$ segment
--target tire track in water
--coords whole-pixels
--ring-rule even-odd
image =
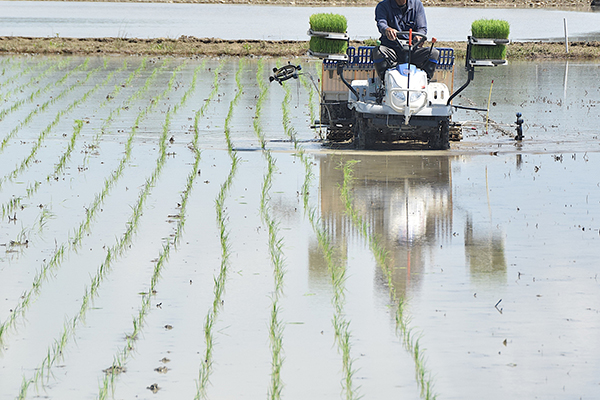
[[[226,179],[221,185],[219,194],[215,200],[215,204],[217,223],[221,245],[221,261],[219,275],[215,279],[213,303],[205,318],[204,331],[204,336],[206,343],[206,348],[201,365],[199,369],[199,375],[195,400],[203,399],[207,399],[207,388],[213,368],[213,349],[214,345],[213,332],[213,328],[222,306],[222,296],[224,292],[231,255],[229,237],[229,233],[227,225],[227,216],[226,209],[224,204],[236,173],[238,164],[240,160],[232,144],[230,133],[230,121],[235,107],[242,93],[240,78],[242,69],[243,59],[240,59],[236,75],[237,93],[230,103],[228,112],[225,122],[224,133],[227,145],[227,149],[231,162],[231,166],[230,171]]]
[[[332,318],[332,323],[335,334],[335,342],[342,357],[342,396],[348,400],[361,398],[354,380],[356,370],[353,365],[354,361],[351,355],[351,336],[350,324],[345,315],[345,288],[346,268],[344,264],[334,262],[334,249],[317,213],[317,209],[309,204],[309,189],[314,175],[312,171],[312,164],[305,152],[302,145],[298,142],[294,129],[289,118],[289,101],[292,91],[285,81],[283,85],[285,92],[284,100],[282,104],[283,114],[283,123],[286,135],[290,138],[299,157],[305,168],[305,177],[301,192],[305,212],[316,236],[320,247],[323,253],[330,276],[333,290],[332,304],[334,308],[334,314]]]
[[[420,347],[419,343],[419,339],[422,335],[414,330],[410,325],[410,320],[405,311],[405,301],[402,297],[398,295],[392,281],[393,268],[387,253],[378,236],[374,234],[370,234],[368,224],[358,213],[352,204],[352,198],[350,193],[353,178],[352,173],[352,167],[357,161],[347,161],[343,166],[343,172],[344,178],[341,190],[341,197],[347,212],[355,226],[368,243],[371,250],[378,264],[381,268],[387,280],[388,291],[390,300],[395,308],[395,314],[396,332],[406,349],[412,355],[415,365],[415,370],[417,383],[420,389],[421,397],[426,400],[434,400],[436,396],[433,385],[433,378],[431,373],[427,367],[424,352]]]
[[[5,336],[10,328],[14,327],[18,318],[23,316],[31,303],[39,294],[43,285],[50,273],[55,272],[68,252],[76,250],[80,245],[84,235],[90,228],[100,207],[123,174],[131,156],[133,141],[137,133],[139,124],[157,104],[159,99],[165,96],[169,89],[153,98],[149,105],[139,113],[131,129],[125,145],[124,155],[117,167],[105,181],[102,190],[96,194],[90,206],[86,208],[86,217],[73,232],[65,242],[56,245],[54,253],[42,265],[33,280],[32,287],[23,293],[18,303],[9,316],[0,326],[0,351],[5,340]],[[146,85],[139,90],[145,90],[149,83],[155,80],[158,72],[165,64],[159,68],[155,68],[152,74],[146,81]]]

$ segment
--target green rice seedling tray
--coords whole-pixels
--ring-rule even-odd
[[[347,25],[347,20],[343,15],[327,13],[319,13],[311,15],[309,20],[310,24],[310,28],[307,34],[311,37],[309,45],[309,54],[321,58],[332,58],[331,55],[337,55],[333,57],[338,59],[340,54],[344,56],[348,47],[349,37],[346,33]]]
[[[473,22],[471,27],[473,48],[472,49],[471,57],[476,60],[504,60],[506,57],[506,45],[508,42],[508,36],[510,32],[510,26],[508,22],[503,20],[481,19]]]

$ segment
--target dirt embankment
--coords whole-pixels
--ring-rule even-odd
[[[421,0],[426,7],[436,6],[445,7],[478,7],[501,8],[513,7],[528,8],[538,8],[585,9],[596,3],[600,6],[600,0]],[[164,3],[181,3],[214,4],[218,3],[227,4],[262,4],[281,5],[304,6],[373,6],[377,4],[379,0],[117,0],[120,2],[125,2],[129,1],[133,2]],[[105,0],[87,0],[90,1],[107,1]],[[79,1],[77,0],[65,0],[68,1]]]
[[[306,54],[308,49],[308,41],[227,40],[183,36],[177,39],[93,38],[56,38],[0,37],[0,54],[57,54],[96,55],[109,54],[165,56],[258,56],[287,57],[302,56]],[[508,46],[507,59],[579,59],[600,60],[600,42],[569,42],[569,53],[566,53],[564,43],[532,42],[517,42]],[[464,57],[466,42],[438,42],[437,47],[450,47],[454,49],[457,57]],[[354,46],[361,46],[363,42],[350,42]]]
[[[213,38],[200,38],[185,36],[175,39],[158,38],[154,39],[119,38],[67,38],[53,37],[45,38],[11,37],[0,37],[0,53],[55,54],[78,54],[82,55],[97,54],[198,56],[259,56],[288,57],[305,55],[308,48],[308,41],[292,41],[224,40]],[[563,43],[528,42],[511,44],[508,48],[507,59],[532,59],[543,58],[566,59],[600,59],[600,42],[570,42],[568,54]],[[600,0],[422,0],[425,6],[505,8],[509,7],[528,8],[552,8],[590,10],[590,4],[596,2],[600,5]],[[196,3],[256,4],[308,6],[375,6],[378,0],[186,0],[148,0],[153,3],[165,2]],[[438,42],[438,47],[453,47],[458,57],[464,56],[466,42]],[[362,42],[352,42],[354,46],[362,45]],[[136,0],[118,0],[122,1],[138,1]]]

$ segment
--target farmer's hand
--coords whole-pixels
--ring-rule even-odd
[[[396,36],[397,31],[395,29],[388,27],[387,29],[386,27],[385,33],[386,37],[391,41],[395,41],[397,37],[397,34]]]

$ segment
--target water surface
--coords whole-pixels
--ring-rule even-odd
[[[163,37],[176,38],[182,35],[228,39],[308,40],[306,34],[310,15],[321,12],[340,13],[348,18],[348,32],[352,39],[361,40],[379,36],[375,24],[373,7],[302,7],[208,4],[84,2],[54,2],[0,1],[0,35],[47,37],[58,35],[65,37],[109,37],[148,38]],[[534,9],[489,9],[429,7],[427,13],[429,30],[428,35],[443,40],[465,40],[469,34],[472,21],[482,18],[504,19],[511,23],[511,40],[555,40],[564,38],[564,19],[567,18],[569,35],[572,40],[600,40],[600,32],[597,13],[590,12]]]

